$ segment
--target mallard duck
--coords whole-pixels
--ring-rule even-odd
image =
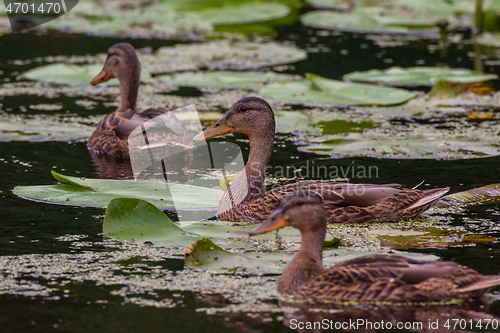
[[[244,169],[236,178],[223,196],[218,208],[218,219],[232,221],[261,221],[265,219],[274,211],[285,196],[299,189],[305,188],[321,195],[327,210],[329,223],[346,222],[393,222],[416,217],[429,208],[442,196],[449,191],[449,187],[425,190],[407,189],[398,184],[377,185],[373,184],[356,184],[341,182],[330,182],[308,181],[278,187],[266,192],[264,180],[266,168],[269,162],[273,150],[275,129],[275,123],[274,114],[270,106],[265,100],[255,97],[247,97],[235,102],[223,117],[194,138],[195,141],[206,140],[232,132],[245,134],[249,137],[250,149],[248,160]]]
[[[118,78],[120,89],[120,102],[117,110],[100,121],[90,138],[88,144],[89,149],[100,154],[105,154],[115,158],[129,158],[128,137],[135,128],[160,115],[168,116],[164,122],[168,130],[162,132],[162,140],[166,145],[171,142],[188,147],[192,147],[192,138],[188,132],[174,115],[164,108],[150,108],[138,114],[136,103],[140,81],[141,65],[135,50],[129,43],[119,43],[110,47],[103,69],[90,83],[94,86],[108,81],[113,78]]]
[[[280,293],[293,295],[321,302],[326,301],[383,302],[421,302],[461,298],[478,298],[493,287],[500,284],[500,276],[484,276],[476,271],[453,262],[415,260],[395,255],[369,255],[344,261],[328,269],[323,268],[322,255],[327,223],[327,214],[320,196],[310,192],[299,192],[287,196],[273,213],[262,223],[250,231],[250,236],[262,234],[287,226],[299,229],[301,237],[300,249],[284,270],[279,281],[278,289]]]

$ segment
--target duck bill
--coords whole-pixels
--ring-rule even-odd
[[[229,133],[233,133],[234,132],[234,128],[228,125],[225,117],[223,117],[214,124],[205,129],[204,131],[193,138],[194,141],[201,141],[224,135]]]
[[[285,219],[281,213],[282,212],[276,211],[259,225],[251,230],[249,233],[249,236],[253,236],[267,233],[281,228],[289,225],[289,224]]]
[[[95,85],[109,81],[111,78],[111,77],[108,72],[103,69],[100,74],[95,77],[90,83],[91,85],[95,86]]]

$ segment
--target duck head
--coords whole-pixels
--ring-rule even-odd
[[[241,133],[247,135],[251,140],[255,137],[266,137],[270,135],[274,137],[275,123],[273,111],[269,104],[263,99],[256,97],[247,97],[236,101],[222,118],[199,134],[193,139],[196,141],[206,140],[229,133]]]
[[[106,82],[113,78],[118,78],[119,81],[133,80],[138,82],[140,77],[141,65],[133,46],[128,43],[118,43],[109,48],[107,57],[103,69],[90,83],[94,86],[98,84]]]
[[[251,230],[248,234],[251,236],[268,233],[268,232],[279,229],[283,227],[290,226],[298,229],[303,233],[314,232],[317,230],[326,230],[326,213],[321,196],[313,192],[299,190],[298,191],[285,197],[276,210],[264,221],[259,225]]]

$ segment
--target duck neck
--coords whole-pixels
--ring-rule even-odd
[[[314,232],[301,232],[301,244],[297,256],[301,256],[302,258],[306,258],[310,260],[311,266],[319,269],[323,269],[322,259],[322,255],[324,244],[325,237],[326,233],[326,228],[324,229],[319,229]]]
[[[265,192],[265,180],[266,168],[270,160],[273,149],[274,141],[274,130],[272,135],[263,137],[254,136],[250,138],[250,151],[248,160],[245,166],[245,174],[247,179],[248,189],[248,194],[247,198],[251,197],[252,198],[264,196]]]
[[[301,245],[298,252],[284,270],[279,282],[278,290],[280,293],[293,294],[300,286],[324,271],[322,260],[322,253],[324,245],[324,241],[326,230],[322,230],[317,230],[314,232],[301,232]]]
[[[128,75],[124,78],[119,78],[120,92],[120,103],[117,111],[125,111],[130,109],[137,110],[137,99],[140,81],[140,66],[137,70],[137,68],[132,70],[132,73],[128,73]]]

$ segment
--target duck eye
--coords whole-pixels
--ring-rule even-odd
[[[300,200],[296,202],[296,206],[301,206],[305,203],[301,200]]]
[[[248,110],[247,106],[241,106],[240,109],[241,112],[246,112]]]

